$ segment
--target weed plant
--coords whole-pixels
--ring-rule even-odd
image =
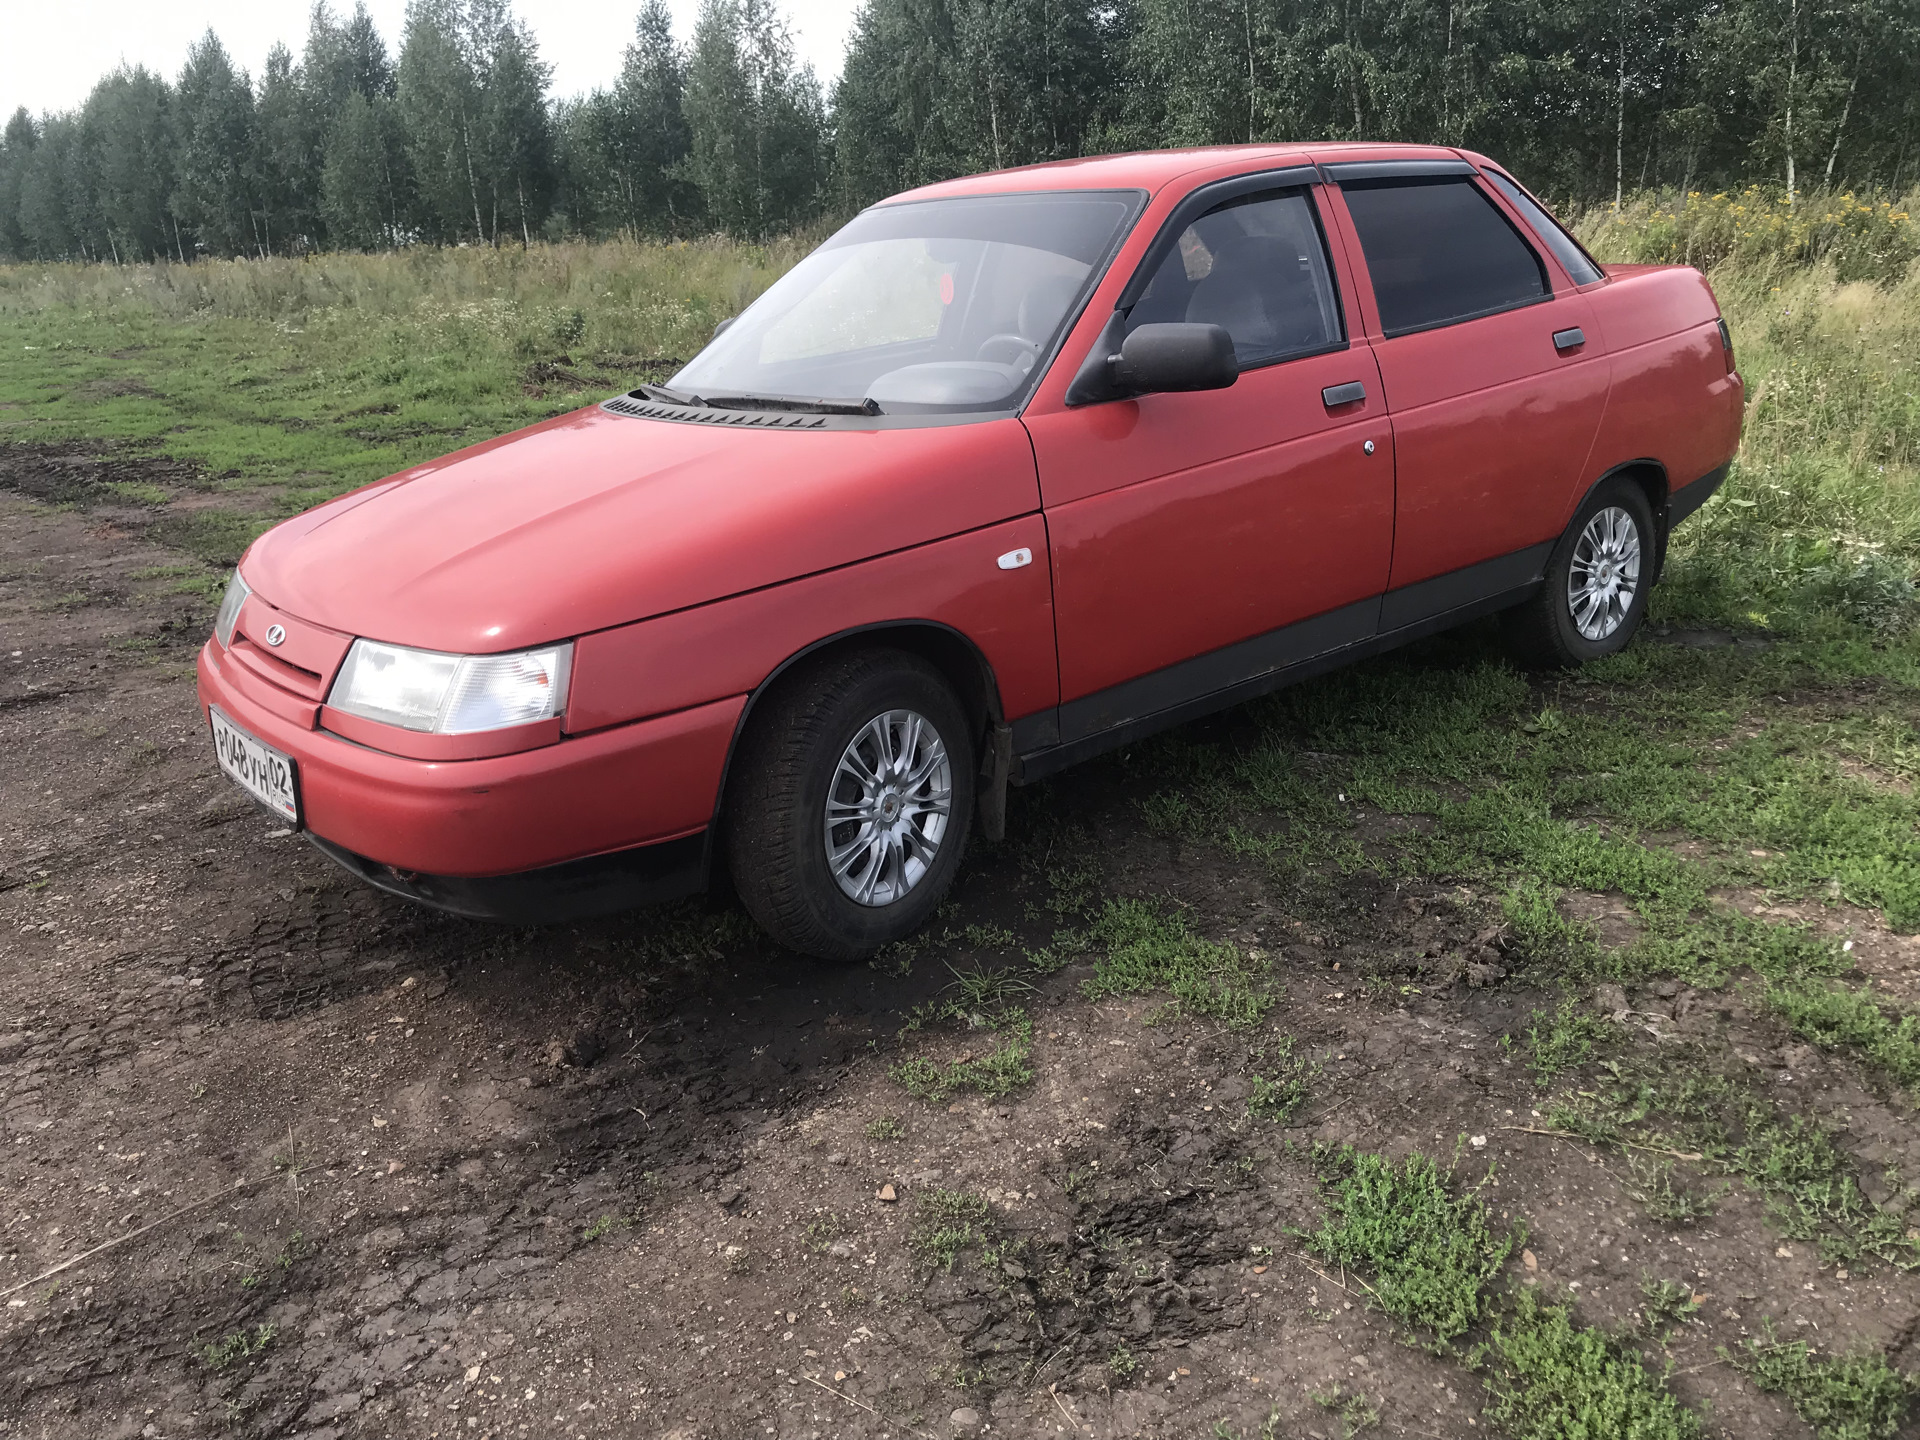
[[[1866,1194],[1832,1131],[1816,1118],[1782,1111],[1779,1106],[1698,1061],[1676,1059],[1666,1064],[1631,1067],[1610,1062],[1596,1087],[1565,1096],[1547,1109],[1548,1124],[1597,1145],[1639,1150],[1644,1155],[1686,1156],[1703,1167],[1740,1180],[1764,1198],[1771,1223],[1787,1238],[1815,1244],[1827,1262],[1854,1266],[1875,1259],[1902,1271],[1920,1269],[1920,1231],[1911,1229],[1906,1217],[1907,1197],[1883,1205]]]
[[[1182,917],[1152,903],[1133,899],[1109,900],[1089,928],[1088,941],[1099,952],[1094,975],[1081,986],[1088,998],[1167,992],[1176,1013],[1219,1020],[1235,1028],[1250,1028],[1266,1016],[1278,999],[1264,965],[1233,945],[1209,941],[1195,934]]]
[[[917,1197],[908,1243],[918,1252],[947,1271],[952,1271],[965,1251],[984,1242],[990,1229],[991,1212],[986,1199],[968,1192],[935,1187]]]
[[[1643,1278],[1641,1286],[1642,1303],[1639,1309],[1639,1328],[1648,1338],[1663,1345],[1678,1327],[1691,1321],[1698,1312],[1701,1302],[1687,1285],[1675,1281],[1658,1279],[1649,1276]]]
[[[1769,1328],[1764,1338],[1751,1339],[1734,1352],[1722,1351],[1760,1390],[1784,1395],[1821,1440],[1889,1440],[1900,1432],[1920,1379],[1896,1370],[1882,1356],[1869,1352],[1823,1357],[1815,1354],[1804,1341],[1780,1344]]]
[[[1319,1232],[1306,1237],[1310,1250],[1329,1263],[1357,1269],[1369,1276],[1368,1291],[1374,1305],[1438,1350],[1468,1330],[1483,1314],[1483,1290],[1519,1242],[1515,1235],[1496,1235],[1485,1205],[1474,1191],[1455,1193],[1446,1174],[1430,1159],[1415,1152],[1398,1166],[1380,1156],[1345,1146],[1316,1148],[1316,1160],[1326,1192],[1328,1212]]]
[[[1692,1440],[1703,1433],[1699,1420],[1672,1395],[1630,1347],[1597,1329],[1574,1325],[1569,1307],[1544,1304],[1524,1288],[1514,1297],[1511,1309],[1494,1324],[1488,1348],[1490,1417],[1499,1432],[1516,1440]]]

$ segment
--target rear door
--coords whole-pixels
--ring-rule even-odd
[[[1111,348],[1140,323],[1189,321],[1223,325],[1234,338],[1242,374],[1230,389],[1065,405],[1024,416],[1035,443],[1053,562],[1062,705],[1059,739],[1067,742],[1194,701],[1373,633],[1391,552],[1394,466],[1378,374],[1368,344],[1348,338],[1346,312],[1354,301],[1332,267],[1315,196],[1316,171],[1306,169],[1207,186],[1172,216],[1123,293],[1104,340]]]
[[[1370,283],[1365,301],[1394,431],[1398,493],[1389,591],[1380,626],[1386,632],[1501,597],[1537,578],[1584,472],[1608,394],[1608,367],[1586,299],[1538,253],[1463,160],[1330,163]]]

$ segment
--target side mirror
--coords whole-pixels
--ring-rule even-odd
[[[1066,404],[1074,406],[1148,393],[1209,390],[1230,387],[1238,378],[1238,365],[1231,336],[1222,326],[1193,323],[1143,324],[1127,335],[1123,316],[1117,311],[1109,320],[1066,393]]]
[[[1117,385],[1128,394],[1213,390],[1233,386],[1239,374],[1233,341],[1228,331],[1219,325],[1192,323],[1143,324],[1126,337],[1118,356],[1109,358],[1109,368]]]

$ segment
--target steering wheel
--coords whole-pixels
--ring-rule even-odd
[[[1007,360],[997,362],[1014,364],[1024,371],[1030,368],[1037,359],[1041,348],[1041,343],[1015,333],[1004,332],[989,335],[976,350],[976,361],[998,361],[998,357],[991,352],[1001,348],[1009,352]]]

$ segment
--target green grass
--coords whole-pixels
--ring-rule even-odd
[[[1644,1276],[1641,1287],[1642,1301],[1638,1314],[1638,1329],[1657,1343],[1664,1344],[1675,1330],[1694,1319],[1702,1302],[1696,1298],[1690,1286],[1675,1281],[1658,1279]]]
[[[950,1272],[966,1251],[985,1242],[989,1237],[991,1226],[991,1210],[985,1198],[968,1192],[935,1187],[919,1195],[915,1201],[913,1222],[909,1234],[909,1244],[918,1253]]]
[[[1097,954],[1093,976],[1083,983],[1082,991],[1088,998],[1168,992],[1176,1013],[1219,1020],[1238,1028],[1248,1028],[1262,1020],[1278,999],[1264,963],[1255,960],[1234,946],[1210,941],[1193,933],[1184,918],[1144,899],[1108,900],[1088,929],[1088,941]]]
[[[1770,1331],[1764,1339],[1749,1340],[1729,1356],[1751,1382],[1764,1391],[1783,1395],[1820,1440],[1889,1440],[1899,1432],[1920,1380],[1896,1370],[1881,1355],[1865,1352],[1835,1357],[1819,1357],[1802,1341],[1786,1344],[1775,1342]]]
[[[1542,1304],[1527,1287],[1505,1292],[1496,1283],[1522,1234],[1496,1234],[1489,1211],[1474,1191],[1460,1191],[1431,1159],[1416,1153],[1397,1165],[1380,1156],[1346,1147],[1316,1150],[1328,1211],[1319,1233],[1301,1237],[1319,1258],[1357,1274],[1373,1305],[1407,1327],[1409,1340],[1457,1357],[1482,1376],[1490,1395],[1489,1419],[1510,1440],[1694,1440],[1703,1433],[1698,1419],[1673,1396],[1625,1339],[1573,1322],[1571,1307]],[[1684,1287],[1650,1281],[1643,1289],[1642,1321],[1658,1340],[1696,1309]],[[1455,1342],[1483,1326],[1486,1339],[1463,1350]]]
[[[1511,1309],[1494,1323],[1489,1343],[1489,1417],[1499,1432],[1517,1440],[1692,1440],[1703,1433],[1699,1420],[1672,1395],[1631,1348],[1596,1328],[1575,1326],[1569,1307],[1541,1304],[1529,1290],[1516,1294]]]
[[[736,312],[806,250],[802,239],[761,247],[711,239],[690,244],[566,244],[518,250],[462,249],[136,266],[0,266],[0,442],[125,442],[198,463],[228,489],[270,488],[273,510],[286,514],[439,453],[560,413],[662,374],[700,349],[717,321]]]
[[[1379,1406],[1362,1392],[1348,1392],[1343,1387],[1335,1386],[1330,1391],[1310,1391],[1310,1398],[1322,1408],[1338,1416],[1340,1424],[1339,1435],[1341,1440],[1351,1440],[1378,1424],[1380,1417]]]
[[[1737,1179],[1764,1199],[1770,1223],[1785,1237],[1814,1244],[1828,1263],[1860,1266],[1876,1260],[1902,1271],[1920,1270],[1920,1236],[1910,1233],[1903,1206],[1877,1204],[1862,1188],[1853,1163],[1835,1140],[1835,1133],[1816,1117],[1788,1112],[1695,1058],[1673,1057],[1656,1064],[1605,1066],[1606,1076],[1592,1088],[1568,1095],[1547,1108],[1547,1124],[1599,1145],[1638,1151],[1644,1157],[1687,1155],[1703,1169]]]
[[[262,1353],[274,1343],[277,1331],[274,1325],[265,1323],[235,1331],[201,1348],[200,1357],[208,1369],[222,1372],[237,1363],[251,1359]]]
[[[1538,1084],[1545,1087],[1562,1074],[1584,1064],[1592,1057],[1595,1046],[1607,1040],[1614,1032],[1612,1022],[1590,1013],[1574,998],[1568,997],[1554,1010],[1536,1012],[1534,1024],[1527,1031],[1529,1063]]]
[[[1768,1009],[1800,1036],[1824,1050],[1849,1053],[1908,1090],[1920,1087],[1920,1018],[1883,1007],[1866,992],[1830,982],[1784,981],[1766,986],[1765,997]]]
[[[1496,1234],[1486,1207],[1473,1190],[1457,1194],[1448,1175],[1430,1159],[1415,1152],[1399,1165],[1349,1146],[1317,1152],[1328,1212],[1319,1231],[1305,1238],[1311,1251],[1329,1263],[1349,1267],[1364,1275],[1372,1304],[1403,1325],[1421,1342],[1441,1349],[1472,1327],[1485,1313],[1484,1290],[1518,1243],[1517,1236]]]
[[[1295,1054],[1292,1037],[1282,1036],[1273,1044],[1257,1047],[1250,1062],[1274,1073],[1270,1077],[1253,1070],[1249,1075],[1251,1087],[1247,1110],[1254,1118],[1274,1123],[1285,1123],[1291,1119],[1308,1097],[1310,1081],[1319,1068],[1315,1063]]]
[[[1719,1195],[1698,1193],[1676,1178],[1673,1159],[1663,1156],[1629,1151],[1627,1155],[1624,1187],[1648,1217],[1671,1227],[1691,1225],[1716,1213]]]
[[[942,1103],[963,1092],[975,1092],[990,1098],[1001,1098],[1027,1086],[1034,1079],[1032,1020],[1023,1014],[1001,1020],[1002,1028],[986,1054],[940,1064],[923,1056],[913,1056],[896,1064],[889,1072],[894,1081],[914,1097],[930,1103]]]

